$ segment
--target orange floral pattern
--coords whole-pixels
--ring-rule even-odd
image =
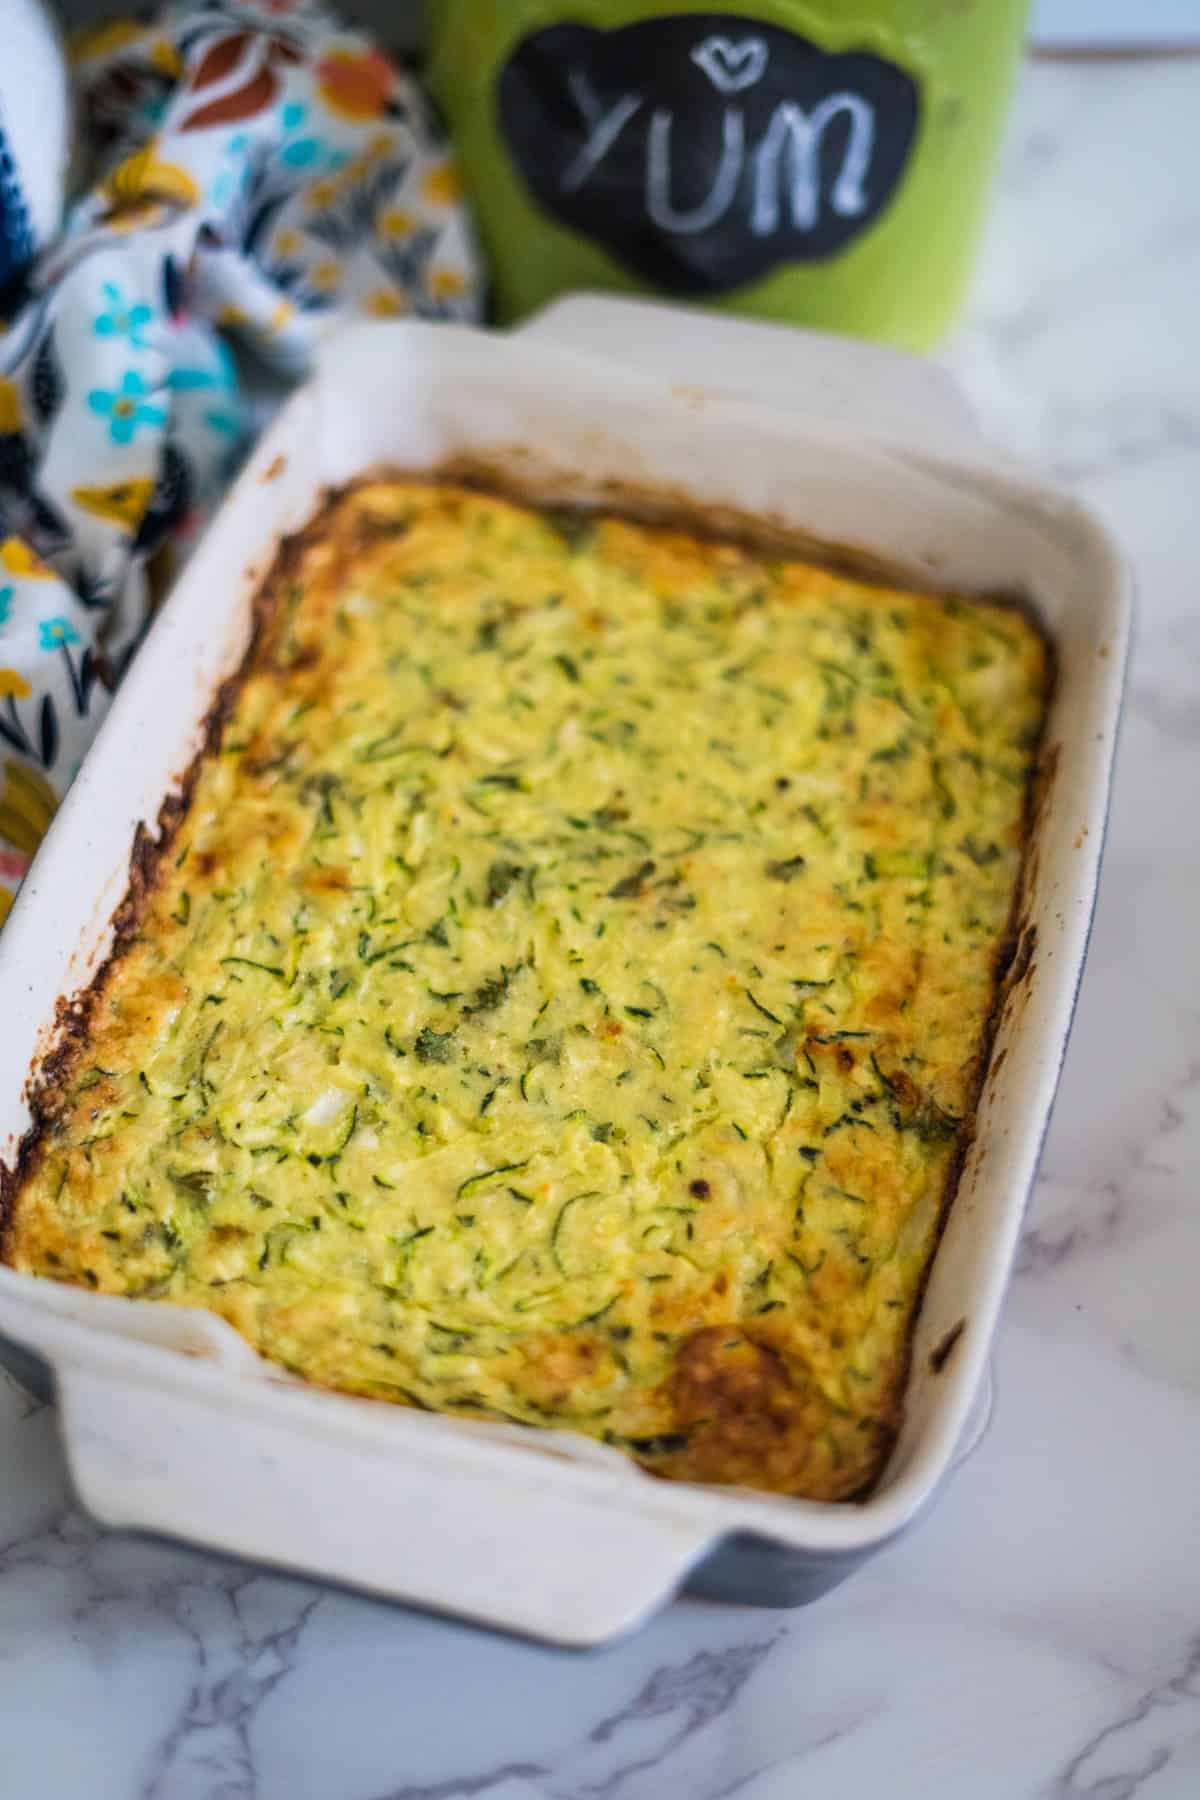
[[[367,50],[334,49],[319,61],[316,68],[317,88],[324,103],[337,117],[355,121],[371,120],[384,115],[390,103],[396,86],[396,72],[390,60],[379,50],[373,47]]]

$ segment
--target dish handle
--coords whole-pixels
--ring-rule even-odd
[[[124,1367],[119,1373],[56,1359],[57,1386],[71,1475],[83,1506],[105,1525],[166,1536],[566,1647],[597,1647],[635,1628],[668,1599],[712,1543],[714,1534],[674,1499],[670,1489],[627,1467],[577,1461],[568,1453],[476,1439],[469,1430],[379,1405],[264,1381],[258,1396],[242,1382],[237,1393],[219,1369],[194,1363],[172,1372]]]
[[[947,371],[931,361],[884,346],[839,335],[599,293],[579,293],[556,300],[516,329],[515,335],[659,375],[673,385],[786,410],[938,454],[969,450],[977,456],[983,442],[979,424],[962,390]]]

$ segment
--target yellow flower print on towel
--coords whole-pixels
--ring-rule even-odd
[[[22,430],[24,419],[19,393],[14,383],[6,378],[0,378],[0,436],[10,436],[18,433]]]
[[[183,167],[159,159],[153,142],[128,157],[107,177],[102,190],[110,208],[110,219],[131,209],[141,218],[149,208],[165,205],[185,210],[196,206],[200,198],[200,190],[194,178]]]
[[[0,784],[0,837],[31,858],[40,844],[57,808],[58,800],[51,785],[41,773],[25,763],[9,758],[4,762],[3,780]]]
[[[370,316],[383,319],[403,317],[409,309],[406,297],[393,288],[377,288],[368,293],[362,301],[363,311]]]
[[[422,179],[421,194],[428,204],[441,207],[451,207],[460,203],[463,193],[462,181],[457,169],[451,162],[446,162],[433,166]]]
[[[0,564],[10,575],[37,580],[54,580],[54,573],[29,546],[23,539],[13,536],[0,542]]]
[[[67,45],[68,61],[75,68],[91,63],[104,63],[121,59],[122,53],[137,51],[137,58],[125,57],[127,61],[144,61],[164,75],[177,79],[183,68],[182,56],[172,43],[138,20],[119,18],[88,27],[81,27],[70,34]],[[130,79],[126,74],[126,90]]]
[[[82,510],[97,518],[117,525],[132,535],[136,531],[150,503],[155,487],[155,480],[151,477],[143,477],[106,485],[78,486],[71,488],[71,497]]]

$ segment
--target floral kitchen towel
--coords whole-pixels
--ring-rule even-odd
[[[288,380],[303,375],[319,337],[347,314],[471,321],[481,310],[481,282],[455,170],[419,89],[372,41],[308,0],[209,0],[209,4],[171,5],[148,22],[106,24],[78,42],[73,67],[85,187],[58,237],[0,296],[0,921],[171,575],[246,448],[256,416],[240,382],[234,347]]]

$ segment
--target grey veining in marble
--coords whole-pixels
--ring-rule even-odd
[[[1141,616],[1102,895],[1075,1035],[998,1348],[992,1427],[939,1506],[910,1536],[816,1607],[789,1615],[681,1601],[630,1643],[590,1659],[557,1655],[177,1550],[100,1534],[72,1509],[52,1414],[0,1379],[0,1795],[5,1800],[590,1800],[852,1800],[879,1791],[896,1800],[1196,1800],[1200,1793],[1200,914],[1200,138],[1200,62],[1032,67],[1023,83],[970,318],[947,356],[994,436],[1076,486],[1114,526],[1139,568]]]

